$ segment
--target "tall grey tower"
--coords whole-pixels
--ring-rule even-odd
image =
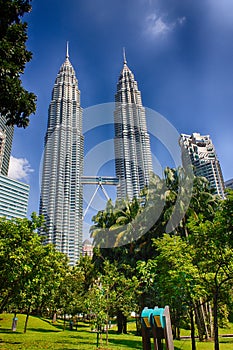
[[[78,83],[73,66],[69,61],[68,44],[66,58],[59,71],[55,82],[52,94],[52,99],[49,107],[47,131],[45,138],[45,145],[43,163],[40,205],[40,214],[44,215],[46,222],[47,232],[39,232],[46,237],[45,242],[54,244],[58,250],[68,255],[71,265],[75,264],[82,250],[82,214],[83,206],[81,177],[83,173],[83,146],[82,123],[82,109],[80,106],[80,92],[78,88]]]
[[[191,135],[181,134],[179,142],[181,147],[187,150],[190,156],[192,164],[194,167],[194,172],[196,176],[206,177],[209,182],[210,188],[214,189],[215,194],[219,195],[224,199],[224,184],[223,177],[219,161],[218,160],[214,146],[211,139],[209,135],[200,135],[200,133],[194,133]]]
[[[13,139],[14,130],[14,126],[7,126],[6,123],[6,118],[0,114],[0,174],[7,176],[8,174],[9,165],[11,152]]]
[[[138,197],[140,192],[149,182],[149,175],[152,170],[152,159],[150,145],[150,139],[147,130],[145,109],[142,104],[141,95],[133,74],[127,64],[126,57],[124,51],[124,62],[122,71],[121,71],[117,86],[117,91],[115,97],[115,110],[114,114],[115,136],[114,142],[115,150],[115,160],[116,174],[120,181],[120,183],[117,189],[117,198],[127,198],[131,201],[133,197]]]

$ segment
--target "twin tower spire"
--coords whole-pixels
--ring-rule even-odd
[[[69,60],[69,44],[67,41],[66,50],[66,59],[59,71],[54,84],[48,115],[48,124],[46,133],[42,173],[40,207],[39,213],[44,216],[47,229],[39,233],[45,237],[45,242],[54,244],[58,250],[68,255],[71,265],[75,265],[82,251],[83,223],[83,187],[82,182],[84,154],[84,138],[82,134],[82,109],[80,105],[80,93],[76,76],[72,65]],[[126,198],[130,200],[139,196],[140,191],[149,184],[149,174],[152,169],[152,165],[149,135],[147,131],[145,109],[142,104],[141,95],[133,74],[127,66],[125,49],[123,49],[123,69],[119,77],[115,97],[114,126],[115,171],[119,181],[117,188],[117,197],[121,199]],[[89,174],[95,176],[98,174]]]
[[[126,53],[125,47],[123,47],[123,60],[124,64],[127,64]],[[69,58],[69,41],[67,41],[66,46],[66,58],[70,59]]]
[[[69,43],[67,40],[66,51],[66,58],[69,58]]]

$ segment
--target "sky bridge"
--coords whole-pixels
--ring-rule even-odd
[[[106,199],[109,200],[110,198],[108,195],[107,191],[105,190],[104,185],[116,186],[119,185],[119,179],[115,177],[105,176],[82,176],[81,179],[81,183],[84,185],[97,185],[97,186],[85,210],[83,214],[83,218],[84,218],[90,207],[95,197],[95,196],[99,189],[101,189]]]
[[[119,179],[115,177],[105,176],[82,176],[81,180],[82,184],[97,185],[113,185],[117,186],[119,183]]]

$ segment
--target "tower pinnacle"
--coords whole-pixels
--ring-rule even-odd
[[[123,56],[124,64],[127,64],[126,56],[125,47],[123,47]]]
[[[66,51],[66,58],[69,58],[69,43],[67,40]]]

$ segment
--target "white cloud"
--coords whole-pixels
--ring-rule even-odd
[[[146,21],[146,31],[148,35],[148,32],[151,36],[155,37],[162,36],[173,30],[177,25],[181,25],[186,21],[186,17],[177,18],[175,21],[171,22],[165,21],[166,20],[162,17],[164,16],[158,16],[158,15],[154,13],[147,16]]]
[[[184,16],[179,18],[178,18],[176,22],[177,24],[178,22],[181,26],[186,20],[186,17]]]
[[[32,169],[30,164],[26,158],[16,158],[12,156],[11,155],[10,160],[8,176],[13,179],[18,180],[23,180],[27,182],[28,182],[30,173],[34,172],[34,169]]]

